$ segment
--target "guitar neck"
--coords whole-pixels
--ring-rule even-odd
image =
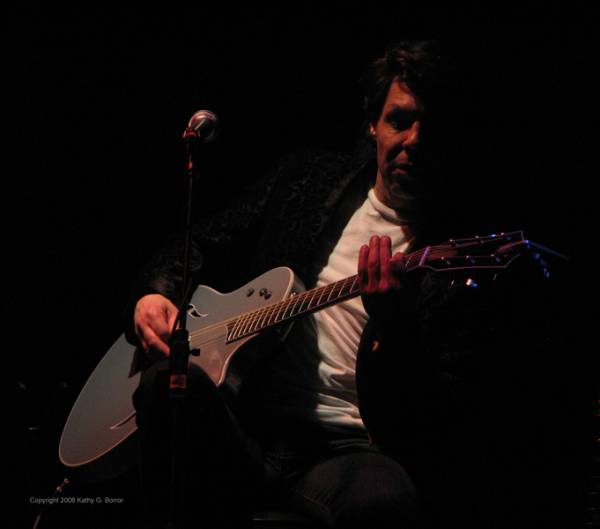
[[[451,239],[442,245],[428,246],[404,256],[404,272],[419,268],[428,268],[442,273],[483,270],[496,272],[506,268],[516,259],[525,252],[530,252],[541,264],[546,262],[541,258],[542,254],[567,259],[563,255],[526,239],[522,231],[509,232],[465,239]],[[357,274],[331,284],[323,286],[292,296],[287,299],[242,315],[227,322],[227,341],[231,342],[257,333],[264,329],[275,326],[359,295],[360,291],[360,282]]]
[[[358,275],[354,275],[344,279],[294,295],[287,299],[242,315],[228,323],[227,341],[231,342],[283,323],[289,322],[298,317],[320,310],[324,308],[355,297],[360,294],[360,284]],[[411,270],[420,266],[427,258],[428,247],[422,250],[406,255],[405,270]]]
[[[314,312],[331,305],[356,297],[360,292],[358,274],[330,284],[312,289],[292,296],[287,299],[242,315],[228,323],[227,341],[231,342],[256,333],[268,328],[273,327],[282,323],[289,322],[298,317]]]

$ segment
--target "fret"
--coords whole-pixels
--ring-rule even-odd
[[[252,322],[252,313],[247,313],[249,314],[245,315],[240,335],[240,337],[251,333],[248,332]]]
[[[230,342],[233,338],[233,331],[236,325],[238,320],[237,319],[227,323],[227,336],[226,340]]]
[[[289,300],[290,309],[289,313],[289,317],[292,318],[296,315],[295,311],[298,304],[299,299],[299,295],[295,293]]]
[[[353,281],[352,282],[349,293],[354,293],[359,291],[359,288],[356,286],[359,279],[358,275],[357,275],[353,277]]]
[[[344,290],[342,294],[341,292],[341,297],[345,298],[353,296],[359,289],[355,287],[358,280],[358,276],[354,276],[346,279],[344,283]]]
[[[244,316],[240,327],[240,331],[238,335],[241,339],[241,337],[246,335],[246,331],[250,322],[250,314],[244,314]]]
[[[239,319],[240,318],[236,318],[232,323],[230,326],[228,323],[228,327],[227,340],[230,341],[234,339],[236,326],[238,325]]]
[[[339,297],[344,297],[350,293],[351,284],[351,282],[349,286],[348,281],[349,278],[346,278],[343,282],[343,283],[340,289]]]
[[[310,301],[310,297],[307,292],[306,292],[302,294],[302,298],[298,309],[298,314],[301,314],[306,313],[308,305]]]
[[[327,293],[327,297],[325,299],[324,303],[329,303],[331,300],[331,295],[335,289],[335,283],[330,284],[332,285],[327,285],[325,288],[325,292]]]
[[[237,318],[237,322],[235,326],[235,329],[233,337],[235,339],[239,338],[242,332],[245,318],[245,315],[241,315],[241,316]]]
[[[281,303],[281,302],[277,304],[279,306],[275,317],[275,322],[277,323],[281,321],[284,318],[280,317],[280,315],[283,308],[284,311],[285,307],[285,303]]]
[[[342,282],[338,281],[331,285],[331,288],[328,296],[326,301],[327,303],[334,302],[340,297]]]
[[[261,319],[265,310],[264,306],[263,308],[248,313],[244,317],[244,321],[241,327],[241,331],[238,335],[237,338],[249,335],[255,333],[259,331],[263,328],[261,324]]]
[[[233,339],[236,339],[241,335],[245,319],[245,315],[242,315],[236,319],[236,323],[234,327]]]
[[[320,306],[324,294],[327,289],[327,287],[321,287],[317,290],[321,292],[317,301],[316,306]]]
[[[273,307],[274,306],[270,305],[261,309],[260,322],[261,329],[262,328],[269,326],[269,322],[273,312]]]
[[[268,318],[267,319],[267,326],[269,326],[273,325],[276,321],[276,305],[272,305],[270,309]]]
[[[298,306],[298,302],[301,302],[301,294],[297,294],[292,298],[294,301],[293,306],[290,312],[290,316],[292,317],[299,313],[297,311],[295,315],[294,312],[295,311],[297,306]]]
[[[254,312],[252,312],[248,314],[247,321],[246,333],[251,334],[253,331],[253,326],[255,322],[255,319]]]
[[[279,310],[279,304],[277,303],[273,305],[272,305],[270,309],[270,312],[268,320],[268,325],[272,325],[277,323],[277,314]]]
[[[253,322],[250,328],[252,332],[255,332],[260,330],[260,309],[252,312],[252,320]]]
[[[350,277],[347,283],[347,290],[346,295],[350,295],[359,290],[356,288],[356,284],[358,280],[358,276],[353,276],[351,279]]]
[[[311,310],[316,304],[313,304],[314,299],[315,301],[315,296],[317,292],[317,290],[313,290],[311,291],[310,292],[310,300],[307,307],[307,310]]]
[[[301,299],[300,307],[298,311],[298,314],[303,313],[307,310],[307,305],[305,302],[310,299],[309,298],[308,292],[305,292],[300,295]]]
[[[346,278],[335,283],[338,290],[337,294],[334,297],[338,299],[344,296],[344,290],[347,286],[348,278]]]
[[[332,288],[327,300],[328,302],[332,299],[336,299],[341,291],[341,287],[338,293],[339,294],[335,294],[336,288],[341,286],[342,281],[336,281],[332,286]]]
[[[431,247],[429,246],[425,247],[425,248],[417,266],[423,266],[427,261],[428,256],[431,249]]]
[[[261,316],[259,320],[259,325],[261,329],[265,327],[266,326],[268,321],[268,317],[270,313],[270,307],[266,307],[266,308],[261,309]]]
[[[268,327],[274,324],[276,320],[277,304],[272,304],[274,305],[269,306],[268,314],[266,319],[266,323]]]
[[[239,319],[240,318],[236,318],[233,322],[233,324],[231,330],[228,330],[228,334],[227,337],[228,341],[233,340],[235,335],[236,326],[238,325]]]
[[[287,300],[283,301],[284,305],[283,315],[282,316],[282,320],[284,320],[288,318],[291,314],[289,312],[287,316],[286,315],[286,311],[289,309],[291,309],[292,303],[291,304],[292,299],[285,299]]]

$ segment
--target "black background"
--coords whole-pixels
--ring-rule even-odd
[[[456,61],[460,82],[461,122],[456,124],[456,134],[449,138],[463,157],[463,165],[451,169],[453,178],[466,179],[477,210],[494,230],[524,229],[531,238],[579,259],[581,246],[579,236],[589,220],[580,214],[589,206],[594,167],[590,162],[597,121],[593,110],[595,53],[590,40],[595,13],[575,13],[557,4],[494,10],[470,7],[416,8],[399,1],[394,6],[342,3],[239,7],[200,7],[179,12],[174,9],[35,11],[16,11],[9,27],[7,51],[9,94],[5,100],[11,141],[5,168],[4,221],[6,309],[16,320],[6,330],[18,382],[19,413],[25,426],[38,428],[28,439],[36,454],[27,476],[26,495],[43,494],[63,476],[55,459],[58,436],[74,398],[97,362],[122,331],[121,312],[140,267],[170,232],[180,229],[184,174],[184,148],[181,135],[193,111],[208,107],[223,119],[221,139],[207,150],[197,208],[211,208],[270,168],[285,153],[307,148],[352,149],[362,118],[362,96],[357,82],[367,63],[392,40],[438,37]]]

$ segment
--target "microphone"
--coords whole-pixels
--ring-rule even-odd
[[[183,139],[192,139],[204,143],[212,142],[218,136],[219,130],[219,119],[214,113],[208,110],[199,110],[193,114],[183,135]]]

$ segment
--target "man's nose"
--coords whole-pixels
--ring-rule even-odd
[[[408,151],[416,151],[420,143],[421,137],[421,123],[418,119],[412,123],[411,127],[407,130],[407,134],[405,139],[403,143],[403,147]]]

